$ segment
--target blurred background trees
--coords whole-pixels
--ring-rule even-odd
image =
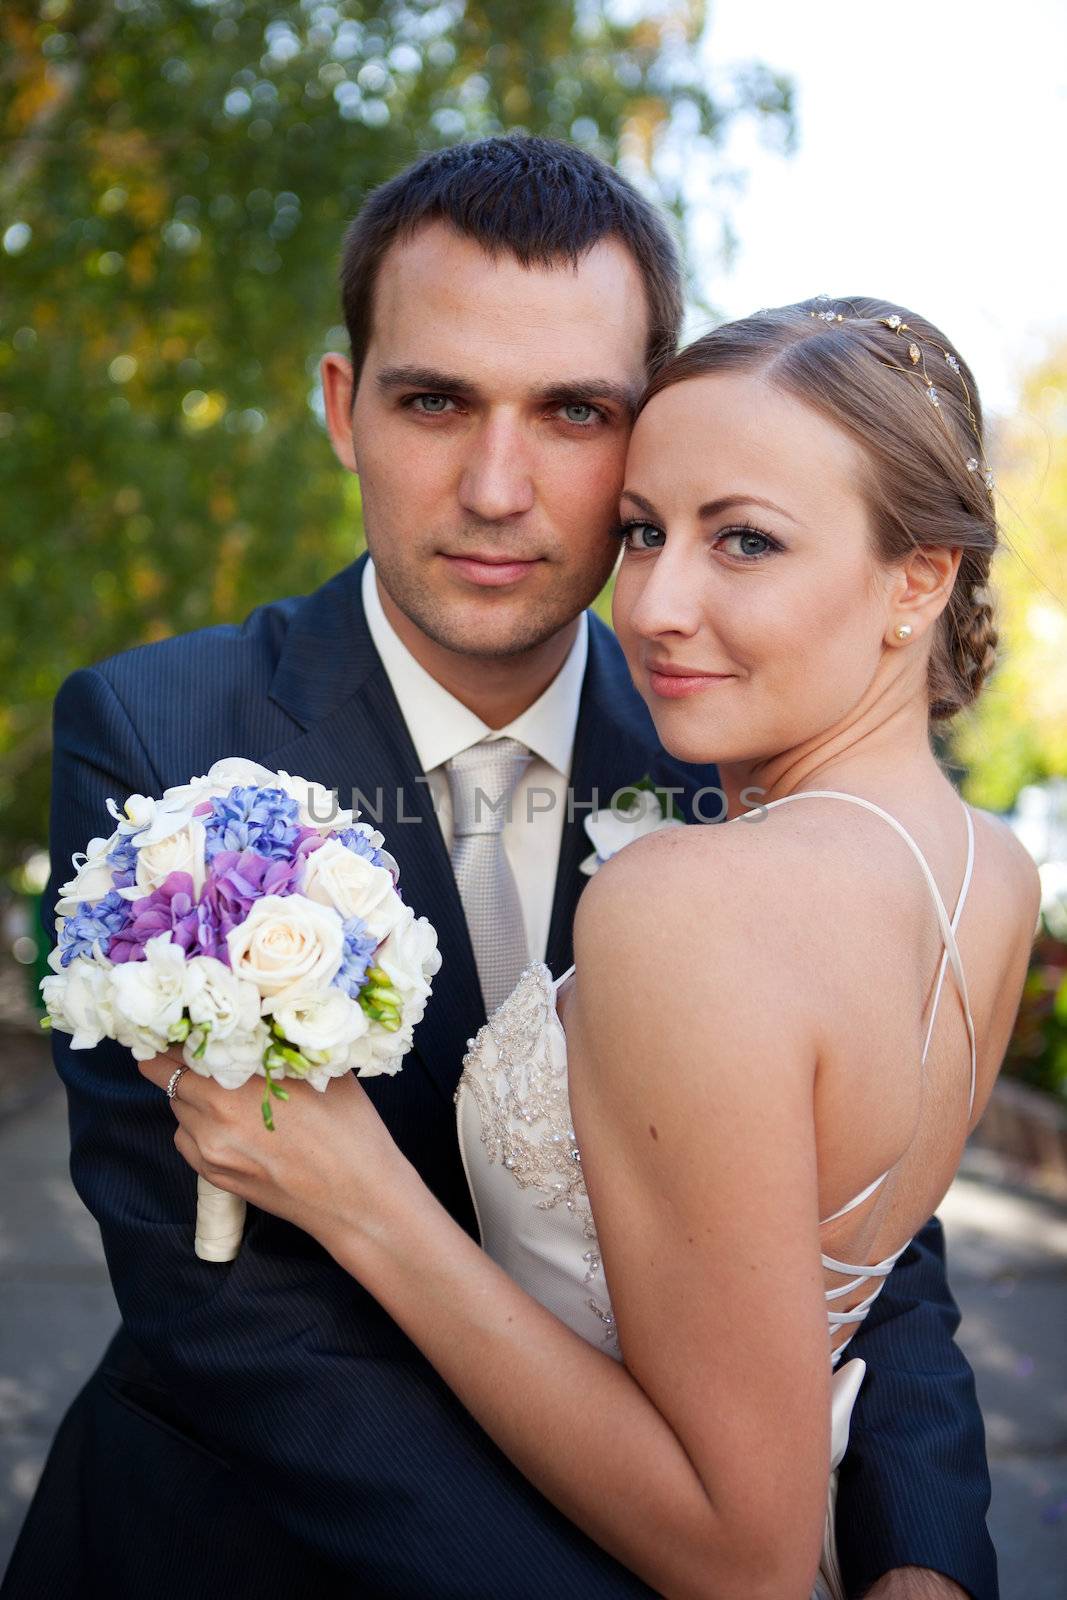
[[[241,616],[268,597],[311,590],[361,548],[358,485],[336,466],[316,409],[317,362],[326,349],[347,349],[335,282],[341,234],[367,192],[425,149],[466,137],[520,128],[575,139],[623,166],[682,219],[682,197],[658,156],[672,146],[716,148],[731,117],[751,115],[789,135],[790,88],[758,65],[741,71],[717,99],[698,80],[690,49],[705,23],[700,0],[669,0],[652,15],[624,23],[595,0],[269,0],[8,0],[0,11],[0,276],[0,486],[4,507],[0,637],[0,874],[45,842],[51,699],[68,671],[139,642]]]

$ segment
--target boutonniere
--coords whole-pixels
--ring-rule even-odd
[[[618,791],[611,806],[591,813],[584,821],[585,830],[594,847],[594,851],[581,862],[580,871],[591,876],[627,843],[665,828],[685,826],[684,820],[676,815],[672,792],[655,786],[647,773],[643,779]]]

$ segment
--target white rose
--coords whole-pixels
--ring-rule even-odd
[[[340,968],[344,941],[342,919],[334,909],[296,895],[287,896],[267,895],[254,902],[244,923],[228,932],[227,940],[232,970],[239,977],[254,983],[261,997],[261,1011],[265,1014],[292,997],[326,989]]]
[[[282,771],[271,775],[271,786],[281,789],[298,804],[300,823],[306,827],[313,827],[323,831],[343,830],[353,824],[360,813],[349,808],[339,808],[337,794],[316,782]]]
[[[118,1042],[130,1048],[136,1060],[148,1060],[168,1047],[170,1030],[181,1020],[185,1004],[186,962],[183,949],[172,942],[169,930],[149,940],[145,946],[145,959],[117,965],[110,972],[115,1032]]]
[[[100,901],[113,887],[112,876],[113,870],[105,859],[121,838],[121,834],[117,831],[109,837],[91,839],[85,853],[78,852],[71,858],[76,875],[59,888],[56,905],[56,915],[66,916],[74,913],[80,903]]]
[[[111,970],[90,959],[79,958],[62,972],[42,979],[40,988],[52,1026],[72,1035],[72,1049],[87,1049],[96,1046],[101,1040],[114,1035],[114,1019],[111,1002]]]
[[[182,828],[148,844],[139,843],[136,859],[135,886],[121,892],[126,898],[133,899],[151,894],[173,872],[187,872],[192,878],[194,899],[198,899],[203,887],[206,873],[205,854],[206,837],[202,819],[191,818]]]
[[[368,1031],[369,1020],[361,1007],[338,988],[332,986],[324,993],[298,995],[274,1007],[274,1019],[289,1042],[301,1050],[308,1050],[339,1058],[339,1070],[346,1070],[347,1051],[352,1042]]]
[[[303,875],[302,891],[311,900],[331,907],[345,920],[358,915],[376,939],[383,940],[396,924],[405,907],[396,892],[392,872],[356,854],[339,841],[329,839],[307,857]]]
[[[629,842],[664,828],[684,826],[682,819],[665,817],[658,797],[651,790],[638,790],[635,795],[635,804],[627,810],[609,808],[597,811],[586,818],[583,826],[596,851],[582,861],[580,869],[585,875],[591,875]]]

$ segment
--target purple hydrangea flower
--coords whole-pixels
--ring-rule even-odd
[[[107,855],[106,862],[112,869],[112,882],[116,888],[124,888],[132,886],[136,880],[136,869],[137,849],[130,834],[121,836],[118,842]]]
[[[340,988],[352,999],[356,999],[365,982],[368,967],[373,964],[373,957],[379,942],[368,931],[361,917],[353,916],[343,923],[344,939],[343,953],[340,967],[331,984]]]
[[[75,958],[94,955],[94,943],[99,942],[104,954],[110,955],[109,943],[129,924],[131,913],[130,903],[113,889],[98,902],[81,902],[73,916],[67,918],[59,934],[58,942],[61,955],[61,964],[65,969]]]
[[[255,851],[259,856],[272,860],[290,861],[303,832],[299,825],[298,803],[279,788],[234,785],[226,797],[215,797],[210,801],[211,815],[205,818],[206,857],[209,862],[219,853]]]
[[[373,845],[366,834],[356,828],[350,827],[335,833],[334,837],[355,854],[368,860],[376,867],[384,867],[385,863],[381,850]]]
[[[229,956],[226,938],[230,930],[244,922],[252,903],[267,895],[287,895],[295,892],[303,861],[271,860],[254,851],[219,851],[210,863],[197,912],[198,918],[198,954],[212,955],[229,966]]]
[[[190,874],[176,871],[171,873],[152,893],[133,902],[123,902],[130,907],[130,920],[114,934],[107,952],[111,960],[117,964],[145,959],[144,948],[148,940],[166,932],[171,932],[173,943],[179,946],[188,954],[198,954],[198,909],[193,896],[193,881]]]

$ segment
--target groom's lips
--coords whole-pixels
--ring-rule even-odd
[[[443,557],[457,574],[478,585],[489,587],[502,587],[522,579],[541,559],[518,559],[498,554],[454,556],[442,551]]]

